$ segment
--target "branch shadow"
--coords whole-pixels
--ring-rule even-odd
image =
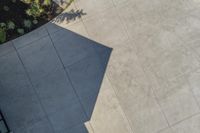
[[[71,9],[70,11],[66,12],[63,13],[59,15],[51,21],[54,22],[59,23],[66,22],[68,22],[66,23],[73,21],[74,21],[81,18],[83,16],[88,14],[84,12],[83,9],[77,10]]]

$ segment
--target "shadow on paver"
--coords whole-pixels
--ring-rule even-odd
[[[5,45],[1,45],[0,50],[9,51],[0,55],[0,106],[10,128],[15,133],[88,133],[87,129],[84,124],[85,122],[89,121],[92,115],[104,75],[112,49],[75,33],[66,29],[62,29],[61,27],[57,27],[59,30],[53,33],[47,35],[23,46],[24,47],[18,47],[22,41],[14,40],[13,43],[9,42]],[[32,32],[27,35],[18,38],[25,41],[27,36],[31,35]]]
[[[70,11],[66,12],[63,13],[58,16],[52,20],[52,22],[59,23],[63,22],[67,22],[74,21],[81,18],[81,16],[87,15],[86,14],[82,9],[78,10],[71,9]]]

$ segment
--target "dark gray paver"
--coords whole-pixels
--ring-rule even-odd
[[[71,104],[70,104],[62,109],[61,109],[55,113],[54,113],[50,115],[49,116],[50,120],[53,125],[56,132],[57,133],[62,132],[68,129],[69,128],[82,123],[86,122],[87,120],[78,100],[71,101]],[[69,100],[68,102],[70,102]]]
[[[93,48],[94,46],[95,52],[98,56],[99,56],[101,64],[101,65],[103,68],[105,70],[108,64],[111,54],[111,53],[113,49],[103,45],[99,45],[98,43],[94,43]]]
[[[186,132],[199,133],[200,129],[199,122],[199,102],[200,92],[199,85],[200,75],[198,70],[199,66],[199,54],[200,49],[199,44],[199,4],[198,0],[189,1],[183,0],[163,0],[165,1],[154,0],[150,1],[146,0],[115,0],[111,1],[103,0],[89,0],[89,2],[81,0],[77,0],[75,4],[79,9],[83,9],[87,14],[81,18],[82,23],[76,25],[75,28],[85,26],[88,33],[91,37],[114,48],[112,59],[109,65],[108,76],[109,80],[112,84],[111,88],[109,84],[103,87],[108,88],[107,91],[100,95],[100,100],[98,99],[97,105],[93,114],[93,119],[89,122],[93,125],[94,131],[101,133],[153,133],[157,132],[161,133],[173,133],[171,132],[181,133]],[[76,36],[67,38],[64,33],[59,31],[54,38],[52,34],[52,39],[63,62],[66,67],[70,65],[78,67],[73,63],[79,62],[82,66],[81,60],[90,56],[87,47],[82,47],[79,43],[71,46],[70,38],[76,38]],[[16,48],[22,47],[26,44],[38,40],[31,35],[27,39],[15,44]],[[85,129],[75,125],[71,130],[60,131],[59,133],[73,132],[84,133]],[[70,77],[71,81],[76,84],[80,83],[72,77],[79,77],[78,73],[72,70]],[[112,86],[115,90],[122,108],[114,105],[113,102],[119,104],[111,90]],[[100,54],[101,61],[104,62],[106,57],[99,48],[95,48]],[[5,82],[3,82],[0,89],[11,86]],[[47,27],[51,33],[58,29]],[[127,118],[128,123],[119,116],[124,112],[123,118]],[[81,85],[76,85],[75,90],[79,90]],[[4,74],[0,81],[6,81]],[[41,79],[47,75],[39,75],[38,78]],[[63,110],[60,116],[64,115],[67,112]],[[126,131],[126,124],[131,129]],[[30,132],[22,130],[20,133]],[[9,73],[16,74],[14,70]],[[63,22],[62,27],[67,27]],[[90,89],[90,83],[86,82],[87,84]],[[12,81],[8,78],[8,82]],[[20,79],[20,84],[23,84]],[[64,117],[60,117],[59,120]],[[169,125],[173,125],[171,128]],[[168,130],[162,130],[163,128]],[[56,73],[57,69],[54,72]]]
[[[64,28],[61,28],[63,27],[58,26],[55,24],[51,22],[47,22],[49,23],[45,24],[45,26],[47,30],[49,33],[53,33],[58,31]]]
[[[27,126],[23,128],[19,128],[14,130],[14,133],[54,133],[54,131],[52,127],[51,126],[51,125],[46,117],[39,119],[38,120],[36,123],[32,124],[29,126]]]
[[[66,68],[67,71],[74,87],[80,99],[81,104],[82,103],[87,114],[88,119],[90,119],[96,100],[100,87],[108,60],[111,52],[111,49],[100,44],[94,41],[92,41],[66,29],[64,29],[60,31],[55,33],[51,36],[59,56],[60,56],[61,60]],[[104,57],[99,57],[97,53],[96,55],[96,50],[104,54]]]
[[[22,48],[18,50],[24,64],[35,88],[38,94],[46,112],[56,132],[58,132],[83,122],[87,120],[83,110],[73,89],[64,70],[63,69],[59,59],[56,54],[55,50],[51,42],[49,36],[39,40],[33,43],[26,47]]]
[[[56,49],[57,50],[60,57],[61,57],[62,61],[65,66],[65,67],[70,65],[86,57],[90,54],[93,49],[92,45],[94,42],[73,32],[66,29],[64,29],[52,34],[51,35],[52,40],[55,45]]]
[[[70,101],[76,98],[73,88],[72,88],[70,83],[69,80],[68,80],[64,70],[62,69],[60,69],[56,71],[49,74],[41,79],[37,80],[34,84],[35,88],[37,88],[38,93],[40,97],[40,99],[45,100],[52,102],[56,99],[59,98],[64,98],[66,99],[62,102]],[[54,107],[55,110],[56,106],[56,104]],[[51,110],[53,110],[52,108]]]
[[[3,97],[7,97],[14,98],[19,97],[25,94],[27,95],[31,95],[33,94],[33,90],[31,89],[26,89],[28,88],[32,87],[31,86],[26,75],[22,65],[20,62],[19,58],[18,58],[16,53],[14,52],[12,53],[11,53],[1,57],[0,60],[1,65],[0,68],[0,74],[1,76],[0,81],[2,85],[2,90],[0,94],[1,98]]]
[[[56,131],[64,130],[79,123],[85,122],[86,118],[82,108],[70,84],[63,69],[61,69],[54,72],[52,73],[35,83],[34,84],[36,87],[38,93],[42,102],[51,122],[53,125]]]
[[[53,47],[49,37],[47,36],[25,47],[18,50],[21,58],[25,65],[29,74],[31,77],[32,82],[34,82],[42,78],[52,72],[62,68],[61,63],[60,63]]]
[[[87,129],[86,129],[84,124],[79,124],[81,125],[78,125],[68,130],[67,131],[67,133],[85,133],[89,133]],[[65,132],[61,132],[63,133],[66,133],[66,130]]]
[[[14,46],[13,48],[12,42],[6,42],[8,43],[4,43],[3,45],[0,45],[0,56],[2,56],[9,53],[14,51]]]
[[[5,116],[11,129],[16,133],[62,133],[66,132],[73,133],[86,133],[88,132],[84,124],[85,122],[89,121],[95,105],[105,70],[111,51],[111,49],[104,46],[65,29],[62,29],[54,33],[50,33],[51,37],[47,35],[39,37],[35,34],[45,29],[41,28],[33,32],[33,38],[28,34],[20,38],[12,41],[14,42],[14,48],[11,42],[7,45],[0,47],[3,52],[0,55],[0,63],[2,64],[0,67],[0,106],[5,114]],[[102,56],[98,56],[97,52],[103,54]]]
[[[43,37],[48,35],[48,34],[45,28],[43,26],[39,28],[29,33],[28,33],[25,35],[17,38],[12,41],[14,45],[17,49],[25,46],[26,45],[27,45]]]
[[[80,100],[84,107],[89,118],[91,116],[98,94],[100,88],[104,73],[99,59],[97,55],[96,54],[92,54],[89,57],[84,59],[79,62],[74,64],[67,68],[70,78],[81,100]]]
[[[43,111],[39,101],[35,95],[35,94],[26,75],[21,63],[17,56],[18,55],[15,52],[8,54],[0,58],[0,63],[2,64],[0,67],[0,73],[1,77],[0,80],[1,84],[0,99],[0,106],[11,129],[14,130],[18,128],[22,128],[26,126],[30,126],[38,121],[38,119],[43,118],[45,115]]]
[[[15,131],[15,133],[29,133],[27,128],[23,127],[24,128],[18,128],[11,131]]]
[[[30,127],[28,129],[28,133],[54,133],[54,131],[50,124],[49,123],[48,119],[46,118],[44,118],[40,120],[35,124],[34,124]]]

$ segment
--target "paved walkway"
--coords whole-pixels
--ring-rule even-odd
[[[31,33],[10,42],[6,45],[0,46],[0,105],[7,119],[9,124],[16,133],[110,133],[199,133],[200,129],[200,42],[199,36],[200,22],[200,1],[196,0],[187,1],[183,0],[91,0],[84,1],[82,0],[77,0],[70,8],[75,11],[83,9],[83,15],[80,19],[77,15],[63,14],[50,23]]]

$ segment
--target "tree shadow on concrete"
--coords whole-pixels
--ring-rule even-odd
[[[64,12],[62,13],[52,20],[52,22],[60,23],[64,22],[68,23],[72,21],[74,21],[81,18],[83,16],[88,14],[84,12],[83,9],[77,10],[71,9],[70,11],[66,12]]]
[[[12,46],[6,47],[8,53],[0,56],[0,82],[0,106],[10,129],[16,133],[89,133],[84,123],[90,120],[92,115],[101,86],[112,49],[99,43],[66,29],[63,29],[57,25],[58,31],[51,33],[46,36],[15,50]],[[13,40],[14,46],[19,45]],[[26,40],[26,35],[20,38]]]

